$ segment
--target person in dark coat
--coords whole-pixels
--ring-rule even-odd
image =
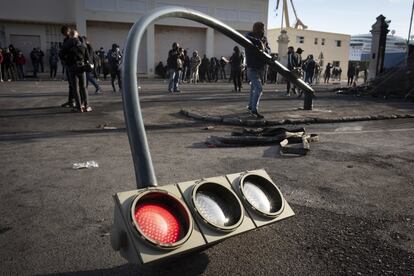
[[[3,82],[3,65],[4,67],[3,63],[4,59],[3,54],[3,50],[4,49],[0,48],[0,82]]]
[[[35,78],[39,78],[38,77],[37,73],[39,72],[40,58],[40,54],[37,48],[33,48],[33,49],[30,54],[31,62],[32,60],[33,70],[33,74]]]
[[[24,69],[26,62],[26,60],[22,52],[20,51],[19,51],[15,60],[15,62],[17,66],[17,70],[19,79],[24,79],[25,77]]]
[[[59,59],[58,51],[56,47],[54,46],[53,46],[50,51],[49,59],[50,75],[50,79],[56,79],[57,70]]]
[[[184,57],[180,51],[180,48],[178,43],[174,42],[172,45],[172,49],[169,50],[167,61],[168,70],[169,78],[168,92],[172,93],[175,92],[180,93],[179,86],[180,72],[182,68],[182,64],[184,59]]]
[[[209,68],[210,64],[209,60],[205,54],[202,59],[201,64],[199,70],[199,74],[200,80],[201,82],[205,82],[206,80],[210,81]]]
[[[287,67],[296,77],[300,77],[300,73],[302,64],[302,59],[300,54],[302,53],[302,49],[298,48],[296,52],[294,51],[294,47],[290,46],[289,48],[288,46],[288,62]],[[290,96],[291,87],[291,83],[287,79],[287,96]],[[297,94],[296,87],[294,86],[291,91],[295,94]]]
[[[118,82],[118,86],[121,93],[122,89],[121,69],[122,55],[122,54],[119,47],[120,46],[115,43],[114,43],[109,51],[107,55],[108,59],[109,69],[111,77],[111,83],[113,90],[114,93],[116,93],[115,82],[116,79]]]
[[[347,75],[348,80],[347,82],[348,86],[351,86],[353,84],[355,75],[355,68],[354,64],[351,63],[348,68]]]
[[[325,76],[324,83],[329,83],[329,82],[331,75],[331,69],[334,67],[330,64],[332,63],[328,63],[325,69]]]
[[[88,112],[93,111],[89,104],[88,94],[86,88],[86,79],[85,72],[90,59],[88,49],[76,30],[71,30],[70,32],[68,56],[67,55],[66,64],[68,65],[68,69],[70,73],[70,81],[74,91],[75,97],[76,107],[72,110],[79,112]]]
[[[67,26],[65,25],[61,27],[61,33],[64,37],[64,38],[61,49],[59,53],[59,57],[61,61],[62,65],[63,69],[64,67],[63,73],[66,74],[66,78],[68,82],[68,89],[69,87],[68,96],[68,101],[62,104],[61,107],[69,107],[76,108],[74,89],[72,86],[71,78],[68,64],[67,63],[67,59],[69,58],[70,50],[74,43],[70,36],[71,29]]]
[[[182,74],[181,78],[182,82],[184,82],[188,81],[188,77],[190,69],[190,59],[188,55],[187,50],[183,50],[183,57],[184,55],[183,63]]]
[[[305,63],[305,82],[312,85],[314,76],[316,62],[315,61],[313,55],[309,55],[306,62]]]
[[[90,81],[95,88],[95,94],[97,94],[102,93],[102,92],[101,88],[92,74],[96,69],[95,64],[96,66],[98,57],[96,56],[93,48],[86,36],[84,36],[82,37],[84,44],[85,42],[88,51],[89,59],[89,64],[93,65],[92,71],[86,71],[86,86],[87,88]]]
[[[242,73],[243,57],[240,52],[239,46],[235,46],[233,49],[233,54],[230,59],[231,70],[231,74],[233,78],[234,87],[234,91],[237,92],[241,92],[242,82]]]

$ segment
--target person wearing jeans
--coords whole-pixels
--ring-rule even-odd
[[[252,114],[259,118],[264,118],[257,111],[257,110],[262,93],[262,84],[261,77],[263,73],[263,71],[253,68],[248,68],[247,71],[247,75],[250,81],[250,94],[249,107],[248,107]]]
[[[181,71],[183,63],[184,57],[184,56],[180,51],[178,43],[174,42],[171,49],[168,54],[167,65],[168,66],[169,78],[168,92],[172,93],[173,92],[180,92],[179,87],[180,69]]]
[[[267,39],[264,35],[264,23],[260,22],[254,23],[252,32],[246,33],[246,38],[250,40],[257,49],[246,48],[247,75],[247,77],[250,81],[251,88],[250,93],[250,99],[248,109],[250,113],[258,119],[262,119],[263,117],[258,111],[259,102],[262,92],[262,84],[261,77],[263,73],[266,64],[264,60],[258,55],[257,50],[262,51],[269,53],[270,52],[270,48],[268,44]]]

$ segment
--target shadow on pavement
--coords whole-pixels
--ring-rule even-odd
[[[100,269],[85,271],[80,271],[50,274],[40,274],[43,276],[55,275],[59,276],[100,275],[143,275],[141,276],[150,275],[199,275],[203,273],[209,263],[209,257],[203,252],[196,254],[190,254],[175,258],[162,263],[150,264],[143,266],[132,264],[128,264],[106,269]]]

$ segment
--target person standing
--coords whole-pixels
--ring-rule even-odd
[[[257,54],[256,49],[246,48],[247,76],[250,81],[251,90],[250,91],[250,99],[248,107],[249,112],[254,116],[262,120],[263,115],[259,114],[258,109],[260,99],[262,92],[262,87],[261,78],[266,62]],[[260,22],[254,23],[252,32],[246,33],[246,38],[249,39],[258,50],[270,53],[270,48],[268,44],[267,39],[264,35],[264,23]]]
[[[227,79],[226,73],[225,71],[225,67],[227,63],[224,57],[222,55],[219,62],[220,68],[219,66],[220,74],[220,78],[223,79]]]
[[[87,48],[89,59],[89,64],[92,65],[92,71],[88,70],[84,73],[86,73],[86,87],[88,87],[90,81],[95,88],[95,94],[97,94],[101,93],[101,89],[99,85],[92,74],[96,68],[95,65],[97,63],[96,59],[99,58],[96,56],[92,46],[86,36],[83,36],[82,38]]]
[[[15,80],[15,76],[13,72],[13,56],[9,49],[10,48],[6,48],[3,61],[4,67],[4,76],[7,81],[13,81]]]
[[[190,71],[190,59],[188,55],[187,50],[183,50],[183,52],[182,52],[184,57],[183,62],[182,74],[181,79],[182,82],[187,82],[188,80],[187,76],[189,71]]]
[[[182,58],[181,55],[179,51],[179,44],[175,42],[172,45],[172,49],[169,50],[167,61],[167,65],[169,77],[168,92],[171,93],[175,92],[179,93],[180,92],[179,87],[179,72],[180,66],[182,63],[183,56]]]
[[[243,57],[240,52],[239,46],[235,46],[233,49],[233,54],[230,59],[231,69],[231,74],[233,78],[234,87],[234,91],[237,92],[241,92],[242,82],[242,69]]]
[[[40,54],[37,49],[38,48],[33,48],[33,49],[30,54],[30,57],[32,62],[33,68],[33,72],[34,78],[38,78],[39,67],[40,61]]]
[[[301,53],[304,51],[300,48],[299,47],[295,53],[294,48],[295,47],[290,46],[289,48],[288,46],[288,62],[287,67],[296,77],[300,77],[301,67],[302,62],[301,55]],[[291,86],[291,82],[287,80],[287,96],[290,96]],[[292,91],[295,95],[296,93],[297,95],[296,86],[293,86]]]
[[[39,63],[41,72],[44,73],[44,56],[45,56],[43,51],[39,48],[41,47],[38,48],[39,59]]]
[[[3,59],[4,61],[3,55],[3,51],[1,47],[0,49],[0,82],[3,82]]]
[[[18,75],[19,79],[24,80],[25,76],[24,69],[26,62],[26,60],[22,52],[20,51],[19,51],[15,60],[16,62]]]
[[[216,57],[212,57],[210,60],[210,69],[211,81],[213,81],[217,82],[218,80],[218,74],[220,66],[219,62],[218,64],[218,59]]]
[[[309,55],[307,60],[305,64],[305,82],[312,85],[314,76],[315,71],[315,67],[316,63],[314,59],[313,55]]]
[[[74,88],[72,86],[71,78],[68,64],[67,63],[67,59],[69,58],[70,50],[71,46],[72,48],[73,42],[71,38],[70,39],[70,35],[71,29],[67,26],[65,25],[61,27],[61,33],[64,37],[61,50],[59,53],[59,57],[61,61],[62,65],[62,67],[65,69],[63,70],[66,74],[66,78],[68,82],[69,89],[68,94],[68,101],[62,104],[61,107],[70,107],[74,108],[76,107],[75,100]]]
[[[355,75],[355,68],[354,64],[351,63],[348,68],[347,75],[348,80],[347,83],[348,86],[351,86],[353,83]]]
[[[205,54],[201,60],[201,64],[199,68],[199,77],[201,82],[205,82],[207,75],[206,75],[208,70],[209,64],[208,65],[209,61]]]
[[[59,59],[57,48],[54,46],[53,45],[50,51],[49,61],[50,73],[50,79],[55,80],[56,78],[57,70]]]
[[[331,69],[333,68],[331,64],[332,63],[328,63],[325,69],[325,76],[324,83],[329,83],[329,80],[331,76]]]
[[[70,42],[71,42],[67,59],[66,61],[70,72],[70,78],[71,86],[73,87],[75,96],[76,106],[73,110],[76,112],[89,112],[93,110],[89,105],[88,98],[88,94],[86,88],[86,78],[85,73],[90,59],[88,51],[86,46],[79,36],[78,32],[75,30],[70,30]]]
[[[190,67],[191,71],[190,84],[191,82],[195,84],[198,82],[199,78],[199,69],[201,62],[201,60],[199,56],[197,51],[195,51],[194,50],[193,55],[190,61]]]
[[[119,91],[122,92],[121,68],[122,56],[122,54],[119,47],[120,46],[115,43],[114,42],[111,49],[108,53],[109,70],[111,75],[111,83],[113,90],[114,93],[116,93],[115,82],[116,79],[118,82]]]
[[[106,56],[105,58],[105,52],[103,47],[100,47],[99,51],[97,53],[100,63],[99,61],[97,69],[98,79],[103,73],[103,69]]]

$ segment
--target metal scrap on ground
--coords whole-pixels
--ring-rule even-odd
[[[231,135],[222,137],[216,136],[211,136],[207,139],[206,143],[208,147],[238,147],[261,146],[279,144],[281,153],[286,154],[306,155],[310,149],[309,143],[319,141],[318,135],[314,134],[307,134],[305,128],[290,129],[275,127],[269,127],[267,128],[259,128],[253,129],[249,128],[245,128],[238,132],[232,132]]]

